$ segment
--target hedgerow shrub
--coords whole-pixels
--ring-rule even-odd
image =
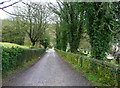
[[[15,46],[9,47],[1,46],[2,50],[2,71],[3,73],[10,70],[16,69],[16,68],[24,63],[25,63],[33,59],[36,59],[44,53],[45,49],[31,49]]]
[[[97,76],[102,83],[105,84],[112,86],[120,86],[120,66],[117,66],[113,64],[103,61],[102,61],[95,59],[94,59],[87,57],[76,54],[66,52],[56,49],[55,49],[61,57],[63,57],[65,61],[66,61],[71,64],[78,65],[79,68],[88,73],[91,73]],[[91,65],[91,64],[95,64],[94,67],[92,66]]]
[[[8,48],[4,48],[3,46],[2,59],[2,68],[3,72],[11,69],[15,67],[16,67],[17,63],[16,63],[18,59],[17,60],[18,55],[19,57],[23,51],[23,49],[16,47]]]

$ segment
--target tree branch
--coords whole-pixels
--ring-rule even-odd
[[[19,15],[12,13],[9,12],[3,9],[2,8],[3,11],[11,15],[18,16],[25,16],[23,15]]]
[[[13,3],[9,5],[5,6],[1,8],[0,9],[2,9],[2,10],[6,8],[10,7],[22,1],[23,0],[19,0],[19,1]],[[1,2],[1,4],[5,3],[6,2]]]
[[[12,0],[10,0],[6,1],[0,2],[0,4],[3,4],[7,2],[10,2]]]

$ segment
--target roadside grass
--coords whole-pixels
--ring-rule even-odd
[[[86,70],[81,68],[80,65],[76,64],[71,63],[73,62],[68,62],[67,60],[63,59],[64,61],[69,63],[74,70],[81,73],[83,77],[84,77],[91,82],[93,86],[109,86],[111,85],[107,84],[107,82],[102,79],[101,79],[94,74],[90,73],[88,73],[90,72]]]
[[[24,48],[25,49],[29,49],[31,47],[27,46],[19,45],[14,43],[2,42],[0,42],[0,46],[3,46],[7,48],[10,48],[15,46],[16,47]]]
[[[40,58],[36,59],[33,59],[29,61],[22,64],[15,69],[13,69],[5,73],[4,74],[3,76],[2,74],[3,80],[2,78],[3,84],[5,82],[5,78],[13,74],[21,71],[35,64]]]
[[[110,86],[109,83],[108,85],[106,81],[103,81],[105,80],[98,77],[94,74],[88,72],[90,71],[83,69],[81,69],[81,67],[79,65],[77,66],[72,65],[73,69],[74,69],[78,72],[81,72],[82,74],[82,76],[86,77],[88,81],[89,79],[90,83],[91,81],[93,85],[96,86]]]
[[[36,63],[40,58],[42,55],[43,53],[44,55],[44,50],[42,49],[38,49],[38,48],[34,50],[35,49],[30,49],[30,47],[29,46],[25,46],[12,43],[2,42],[0,42],[1,53],[0,51],[1,54],[2,52],[1,56],[2,60],[2,79],[3,83],[5,82],[8,77],[12,76],[12,74],[20,72]],[[12,66],[13,64],[13,68]]]

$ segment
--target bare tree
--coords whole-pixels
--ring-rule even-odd
[[[41,38],[42,38],[43,34],[44,35],[46,27],[47,27],[47,22],[48,12],[46,6],[41,4],[42,3],[35,3],[31,2],[25,5],[27,6],[25,8],[21,8],[23,9],[17,13],[20,15],[24,15],[20,17],[22,18],[21,19],[24,24],[28,26],[27,30],[25,30],[29,37],[31,42],[32,42],[33,47],[37,41]]]

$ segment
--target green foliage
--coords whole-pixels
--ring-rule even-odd
[[[86,20],[84,21],[86,25],[87,29],[87,32],[89,36],[89,41],[91,45],[92,51],[91,50],[92,57],[94,57],[96,59],[103,60],[106,55],[105,56],[105,52],[108,52],[110,48],[110,44],[112,40],[113,35],[114,33],[110,30],[112,30],[116,31],[120,29],[114,27],[116,26],[112,24],[116,22],[116,17],[114,17],[114,14],[116,14],[113,10],[115,9],[113,5],[115,4],[113,3],[109,3],[99,2],[95,2],[93,3],[86,3],[82,5],[87,5],[85,6],[90,8],[87,8],[83,9],[87,12],[84,15]]]
[[[46,33],[40,41],[40,45],[41,43],[43,45],[45,49],[50,45],[50,35],[47,34]]]
[[[89,42],[91,47],[91,51],[92,57],[94,57],[96,59],[103,60],[106,55],[105,56],[105,52],[109,52],[111,43],[112,41],[113,40],[117,42],[119,42],[119,37],[120,33],[119,28],[120,28],[119,21],[119,15],[118,13],[120,12],[119,8],[120,6],[118,2],[111,2],[113,3],[105,2],[90,2],[86,3],[72,2],[64,2],[58,1],[57,4],[58,2],[59,9],[51,6],[52,10],[55,14],[57,14],[60,19],[59,21],[60,21],[58,25],[59,25],[59,27],[56,31],[56,40],[57,48],[62,50],[66,51],[66,47],[69,42],[71,52],[76,52],[79,46],[79,42],[81,45],[82,43],[80,43],[80,39],[82,40],[82,36],[83,32],[87,33]],[[64,32],[65,30],[65,34]],[[87,47],[89,47],[88,45]]]
[[[19,9],[21,10],[17,13],[20,14],[24,14],[24,18],[22,15],[20,18],[20,19],[23,23],[22,22],[23,27],[26,27],[25,33],[27,34],[32,44],[32,46],[35,46],[36,43],[40,41],[39,40],[43,37],[45,33],[45,29],[46,29],[48,25],[47,22],[48,15],[48,11],[45,4],[32,2],[30,2],[26,4],[25,7],[20,7],[23,9]]]
[[[20,55],[21,55],[21,52],[23,52],[21,48],[15,47],[17,48],[13,47],[11,48],[3,48],[2,57],[2,68],[3,72],[8,71],[6,70],[10,70],[16,66],[18,65],[14,62],[18,62],[16,58]]]
[[[33,59],[29,61],[18,66],[14,69],[9,70],[2,74],[3,78],[2,81],[4,84],[5,79],[4,81],[4,77],[8,76],[19,71],[24,69],[34,64],[35,62],[36,64],[36,61],[40,58],[36,59]]]
[[[50,43],[48,39],[49,38],[45,38],[45,39],[41,41],[41,44],[44,46],[45,50]]]
[[[56,32],[56,46],[58,47],[55,47],[64,51],[66,50],[68,41],[68,37],[67,33],[68,35],[67,23],[63,21],[62,21],[58,27],[57,25]]]
[[[57,22],[56,27],[56,46],[54,46],[58,49],[61,49],[62,46],[61,41],[61,29],[59,24]]]
[[[60,22],[56,25],[59,27],[56,31],[56,44],[57,48],[62,50],[66,51],[67,46],[68,42],[70,46],[70,51],[72,52],[76,52],[78,47],[79,47],[80,38],[82,33],[82,20],[83,20],[80,9],[81,8],[80,3],[76,2],[64,2],[58,1],[59,10],[54,7],[51,6],[52,11],[59,16],[60,20]]]
[[[23,31],[22,27],[20,27],[20,21],[14,20],[15,21],[9,20],[7,20],[5,21],[6,25],[3,25],[2,30],[2,41],[4,42],[15,43],[21,45],[25,44],[24,43],[25,33]],[[4,24],[4,19],[3,22]]]
[[[70,3],[66,3],[66,7],[69,6],[69,7],[65,9],[67,9],[68,13],[67,11],[68,15],[69,20],[68,18],[69,21],[67,22],[69,22],[68,27],[68,39],[70,46],[70,51],[72,52],[76,52],[78,47],[79,47],[80,40],[83,28],[82,27],[83,19],[81,13],[82,15],[81,7],[80,3],[76,2],[68,2]]]
[[[107,85],[112,86],[119,86],[120,82],[120,73],[119,75],[120,71],[120,67],[110,63],[95,59],[90,58],[83,56],[77,55],[79,54],[68,53],[61,51],[56,49],[56,50],[60,56],[62,56],[64,59],[66,61],[74,66],[75,66],[79,69],[82,69],[84,72],[96,75],[96,76],[95,78],[97,77],[99,81],[100,82]],[[89,76],[90,77],[89,80],[94,80],[94,81],[97,79],[92,79],[94,78]],[[91,69],[91,64],[93,65]]]
[[[45,31],[45,37],[44,37],[45,39],[46,35],[49,40],[51,46],[55,46],[56,42],[56,33],[55,28],[56,30],[56,24],[54,23],[49,23],[47,29]]]
[[[31,49],[21,46],[21,47],[18,45],[14,44],[12,45],[11,43],[11,47],[6,46],[4,45],[0,46],[2,49],[2,70],[3,74],[7,72],[8,71],[16,69],[16,68],[24,63],[25,63],[33,59],[39,58],[38,57],[42,54],[44,54],[42,53],[46,50],[42,49]]]
[[[0,42],[0,45],[6,48],[11,48],[15,46],[21,48],[25,49],[29,49],[29,47],[27,46],[20,45],[13,43],[4,42]]]
[[[80,41],[80,45],[79,48],[83,48],[87,50],[90,50],[91,48],[91,46],[88,40],[89,38],[90,37],[87,38],[86,36],[89,36],[87,35],[85,35],[85,37],[85,39],[83,35],[83,37]]]

